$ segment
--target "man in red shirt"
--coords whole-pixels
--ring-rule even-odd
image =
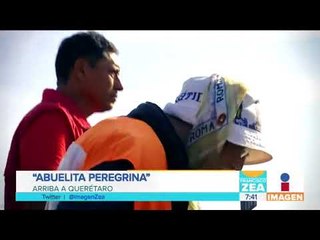
[[[9,153],[5,170],[5,209],[44,209],[45,202],[15,202],[16,182],[16,170],[56,170],[69,145],[90,127],[86,118],[93,113],[111,110],[117,98],[117,92],[123,90],[119,77],[119,73],[120,69],[116,59],[118,51],[114,44],[98,33],[94,32],[80,32],[69,37],[63,40],[58,50],[55,64],[57,80],[57,89],[44,89],[42,101],[31,110],[21,121],[13,137]]]

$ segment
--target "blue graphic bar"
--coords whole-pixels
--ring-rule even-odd
[[[134,193],[130,192],[110,192],[88,193],[52,192],[17,192],[16,195],[16,201],[240,201],[240,192],[138,192]]]

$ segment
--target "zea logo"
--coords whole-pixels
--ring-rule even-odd
[[[291,187],[290,184],[290,180],[291,176],[287,173],[282,173],[279,178],[280,181],[279,186],[279,190],[282,192],[268,192],[267,195],[267,201],[304,201],[304,193],[302,192],[290,192]]]
[[[265,171],[240,171],[240,193],[266,193],[267,189],[267,172]]]

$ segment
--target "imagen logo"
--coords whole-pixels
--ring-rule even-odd
[[[282,173],[280,177],[281,181],[282,181],[281,184],[281,191],[289,191],[290,187],[289,185],[289,181],[290,177],[288,173]]]
[[[290,175],[287,173],[282,173],[280,176],[280,180],[281,180],[280,184],[280,188],[281,192],[268,192],[267,195],[267,201],[304,201],[304,193],[302,192],[290,192],[291,187],[290,184]]]

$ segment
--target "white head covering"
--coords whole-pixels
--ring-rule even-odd
[[[190,133],[187,145],[190,164],[191,168],[214,168],[214,163],[220,152],[225,142],[228,141],[248,148],[249,154],[246,160],[245,164],[251,164],[269,161],[272,157],[265,147],[261,130],[261,122],[259,110],[259,102],[248,92],[246,87],[241,83],[232,81],[217,74],[214,74],[208,77],[193,77],[184,82],[182,90],[174,103],[168,103],[163,110],[168,114],[176,117],[194,126]]]

